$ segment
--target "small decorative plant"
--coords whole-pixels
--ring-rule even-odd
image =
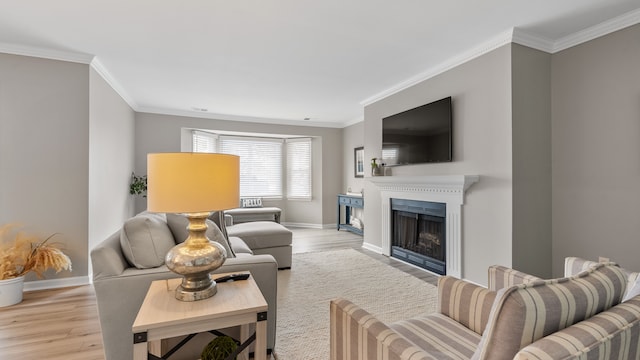
[[[17,230],[17,224],[8,224],[0,227],[0,280],[5,280],[26,275],[30,272],[34,272],[41,279],[45,271],[49,269],[54,269],[56,273],[65,270],[72,271],[72,265],[68,256],[64,254],[56,244],[49,242],[56,234],[50,236],[43,240],[39,240],[36,236],[26,234]]]
[[[146,198],[147,186],[147,177],[146,175],[140,176],[136,176],[133,172],[131,176],[130,190],[130,194],[135,195],[141,195]]]
[[[380,164],[377,163],[378,158],[372,158],[371,162],[371,166],[372,176],[376,176],[381,175],[381,171]]]
[[[201,354],[201,360],[224,360],[236,350],[237,344],[231,337],[227,336],[220,336],[215,338],[206,345]]]

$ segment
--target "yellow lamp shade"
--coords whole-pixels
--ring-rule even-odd
[[[149,153],[147,159],[147,200],[148,210],[154,212],[186,213],[207,212],[222,210],[238,207],[239,203],[239,157],[234,155],[205,153]]]

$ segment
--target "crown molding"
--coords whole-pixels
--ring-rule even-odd
[[[640,23],[640,9],[637,9],[624,14],[580,31],[561,38],[554,43],[553,53],[561,51],[580,44],[597,38],[636,24]]]
[[[264,124],[282,125],[308,127],[339,128],[343,128],[342,124],[334,122],[325,122],[296,120],[272,118],[266,118],[247,116],[206,112],[201,112],[190,110],[184,110],[167,108],[149,107],[142,106],[134,110],[137,112],[164,115],[207,119],[229,121],[250,122]]]
[[[0,43],[0,52],[16,55],[35,57],[56,60],[86,64],[90,64],[94,57],[94,55],[76,52],[56,50],[52,49],[9,43]]]
[[[555,45],[553,40],[537,35],[531,33],[519,28],[514,28],[513,31],[512,42],[529,47],[535,49],[549,53],[553,52]]]
[[[513,28],[485,42],[426,71],[361,101],[361,106],[367,106],[419,83],[434,77],[451,69],[485,54],[509,43],[515,43],[529,47],[552,54],[636,24],[640,23],[640,8],[627,13],[554,41],[548,38],[531,33],[519,28]]]
[[[138,111],[138,106],[136,102],[120,84],[110,73],[96,55],[91,62],[91,66],[107,83],[134,111]]]
[[[513,37],[513,28],[469,50],[451,58],[444,62],[402,82],[397,85],[376,94],[360,102],[361,106],[366,106],[385,98],[438,75],[492,51],[511,42]]]
[[[554,41],[519,28],[513,28],[481,44],[398,84],[371,96],[361,101],[359,105],[367,106],[447,71],[510,43],[515,43],[553,54],[566,49],[636,24],[640,23],[640,8],[624,14]],[[89,54],[70,51],[64,51],[17,44],[0,42],[0,53],[34,57],[85,64],[90,64],[98,73],[122,98],[134,111],[140,112],[222,120],[239,121],[286,125],[337,128],[343,128],[364,121],[364,115],[344,122],[319,122],[255,117],[171,109],[152,107],[141,107],[135,101],[112,75],[96,56]]]
[[[0,53],[4,53],[16,55],[34,57],[46,59],[70,62],[90,65],[123,99],[134,111],[137,107],[135,102],[109,72],[99,60],[96,56],[89,54],[56,50],[16,44],[10,43],[0,43]]]

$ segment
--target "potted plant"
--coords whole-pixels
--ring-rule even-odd
[[[371,162],[372,176],[377,176],[381,174],[380,171],[380,166],[377,162],[378,158],[372,158]]]
[[[40,279],[45,271],[49,269],[54,269],[56,273],[65,270],[71,271],[71,262],[68,256],[63,253],[57,244],[49,242],[56,234],[50,236],[43,240],[33,235],[29,235],[17,230],[18,226],[14,224],[8,224],[0,227],[0,307],[12,305],[22,301],[22,296],[24,276],[33,271]]]
[[[208,343],[203,350],[201,354],[201,360],[222,360],[226,359],[233,354],[236,349],[238,345],[231,337],[227,336],[218,336]]]
[[[147,175],[137,176],[132,172],[131,177],[130,190],[130,194],[135,195],[141,195],[146,198],[147,186]]]

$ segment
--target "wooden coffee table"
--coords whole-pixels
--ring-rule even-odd
[[[180,279],[159,280],[152,283],[132,327],[134,338],[134,360],[146,360],[148,356],[148,345],[155,343],[156,347],[162,339],[236,326],[240,326],[241,340],[244,344],[252,336],[249,332],[249,324],[255,324],[255,341],[254,360],[266,360],[267,303],[252,277],[248,279],[232,282],[218,283],[218,293],[209,299],[190,302],[185,302],[175,299],[174,290],[180,283]],[[239,358],[248,358],[248,349],[245,349]],[[226,274],[214,274],[218,277]]]

